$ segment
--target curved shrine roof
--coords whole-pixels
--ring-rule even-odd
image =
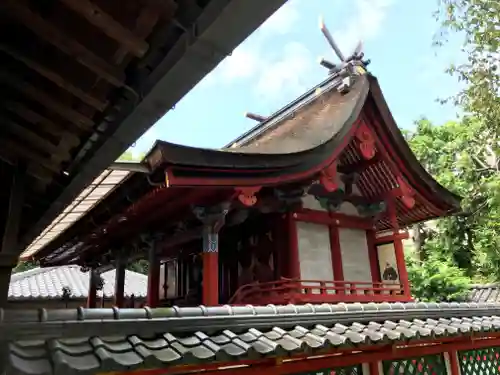
[[[394,121],[376,78],[369,74],[349,77],[354,81],[347,93],[339,91],[340,77],[333,75],[223,149],[215,150],[183,146],[158,140],[144,161],[151,171],[149,181],[142,173],[135,173],[80,220],[41,250],[37,257],[41,259],[54,252],[70,252],[75,255],[80,252],[99,236],[106,236],[114,229],[121,236],[131,236],[135,230],[160,216],[165,217],[189,206],[202,196],[218,193],[221,200],[229,198],[228,191],[247,186],[273,187],[315,180],[320,172],[335,162],[346,173],[355,172],[359,174],[358,186],[363,196],[372,199],[383,197],[407,183],[415,195],[415,206],[409,210],[399,201],[396,208],[400,227],[460,211],[460,198],[447,190],[431,177],[418,162]],[[357,131],[363,126],[372,134],[376,157],[364,161],[360,151],[360,139]],[[380,220],[379,230],[390,228],[389,219]],[[132,216],[139,217],[140,225],[130,226]],[[153,178],[164,183],[149,185]]]

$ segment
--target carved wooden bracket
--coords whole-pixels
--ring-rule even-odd
[[[375,150],[375,140],[371,131],[366,124],[362,123],[356,131],[356,137],[360,142],[359,147],[362,155],[364,159],[368,160],[372,159],[375,155],[376,151]]]
[[[259,186],[254,186],[252,187],[239,187],[235,189],[238,195],[238,200],[244,205],[250,207],[250,206],[254,206],[257,202],[257,200],[256,193],[260,191],[261,187]]]
[[[319,179],[321,184],[328,192],[332,192],[338,189],[337,176],[337,162],[335,161],[325,168],[320,172],[320,177]]]
[[[414,198],[415,192],[403,178],[404,177],[398,176],[397,179],[397,183],[399,187],[401,193],[400,198],[404,205],[408,208],[413,208],[415,204],[415,200]]]

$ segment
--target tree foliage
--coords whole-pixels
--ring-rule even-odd
[[[467,58],[465,63],[451,66],[450,72],[464,83],[464,89],[454,97],[457,103],[483,123],[490,134],[497,140],[500,133],[500,100],[499,96],[500,88],[500,1],[496,0],[439,0],[439,10],[437,14],[442,23],[443,28],[439,42],[445,41],[449,32],[455,32],[463,36],[463,49],[466,54]]]
[[[416,228],[420,231],[425,230],[425,240],[419,254],[421,260],[431,260],[435,263],[444,260],[464,271],[465,275],[481,280],[500,280],[500,172],[498,168],[498,156],[490,146],[491,140],[480,121],[470,118],[465,118],[459,122],[449,122],[437,127],[426,120],[420,120],[417,124],[415,132],[408,136],[409,143],[417,157],[428,171],[444,186],[462,197],[462,212],[436,221],[434,225]]]
[[[20,261],[17,265],[13,270],[12,272],[15,273],[24,272],[34,268],[38,267],[38,264],[36,262],[30,261]]]
[[[451,32],[463,37],[463,51],[467,59],[464,63],[452,65],[448,72],[456,77],[462,84],[462,89],[450,99],[468,116],[457,122],[449,122],[441,126],[436,126],[425,120],[418,121],[415,132],[405,134],[413,150],[426,169],[443,185],[463,198],[462,203],[463,212],[437,221],[432,225],[417,225],[413,228],[416,241],[417,257],[408,259],[410,276],[414,294],[420,299],[437,301],[455,299],[463,296],[469,277],[477,281],[500,281],[500,74],[499,70],[500,24],[500,2],[496,0],[439,0],[438,17],[443,24],[438,44],[444,43]]]
[[[439,257],[439,248],[436,255],[432,255],[423,262],[411,256],[407,256],[406,263],[407,261],[408,273],[412,288],[412,296],[421,301],[432,302],[445,302],[463,300],[466,296],[468,292],[470,284],[470,279],[466,276],[464,271],[448,260]],[[433,252],[431,248],[430,252]]]

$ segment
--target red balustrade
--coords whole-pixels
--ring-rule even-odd
[[[404,294],[402,285],[395,283],[351,281],[298,280],[292,279],[283,279],[275,281],[262,283],[247,284],[239,288],[230,300],[228,304],[253,304],[260,305],[264,304],[311,303],[367,302],[408,302],[412,300],[411,296]]]

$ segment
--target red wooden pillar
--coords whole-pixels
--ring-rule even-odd
[[[332,269],[333,273],[334,281],[344,281],[343,267],[343,263],[340,242],[339,227],[335,225],[329,225],[329,234],[331,255]]]
[[[368,366],[369,366],[369,374],[372,375],[378,375],[380,374],[379,367],[379,362],[370,362]]]
[[[379,266],[379,262],[376,243],[376,234],[375,230],[368,230],[366,234],[367,238],[367,244],[369,259],[372,278],[372,283],[381,283],[381,278]]]
[[[203,268],[202,291],[202,303],[206,306],[215,306],[219,304],[219,259],[218,255],[219,243],[219,231],[224,224],[225,219],[229,206],[222,203],[222,205],[211,207],[198,207],[194,210],[196,215],[203,223],[203,245],[202,252]]]
[[[116,261],[115,278],[115,282],[114,305],[120,308],[124,307],[124,293],[125,279],[125,275],[126,261],[121,257],[119,255]]]
[[[148,259],[149,263],[148,268],[148,278],[147,301],[147,306],[154,308],[158,306],[159,298],[160,269],[160,263],[158,258],[156,254],[156,246],[152,245],[149,250]]]
[[[97,302],[97,278],[100,277],[96,274],[94,269],[91,269],[89,273],[89,279],[88,294],[86,306],[88,308],[96,308]]]
[[[457,351],[451,351],[447,354],[449,355],[450,362],[450,366],[451,374],[449,375],[460,375],[461,372],[460,371],[458,360],[458,355]]]
[[[288,277],[294,279],[300,279],[301,276],[300,267],[299,249],[298,240],[297,223],[294,217],[295,213],[288,213],[286,217],[287,222],[286,229],[287,227],[288,237]]]
[[[202,301],[203,305],[208,306],[215,306],[219,304],[219,282],[218,278],[219,274],[219,266],[218,251],[209,252],[207,251],[203,251],[203,280]]]
[[[403,292],[405,296],[410,296],[411,294],[409,282],[404,253],[404,248],[402,240],[400,236],[396,236],[399,231],[399,225],[397,221],[396,202],[394,198],[389,200],[389,217],[393,228],[394,234],[394,242],[395,256],[398,270],[399,278],[401,284],[403,288]]]

